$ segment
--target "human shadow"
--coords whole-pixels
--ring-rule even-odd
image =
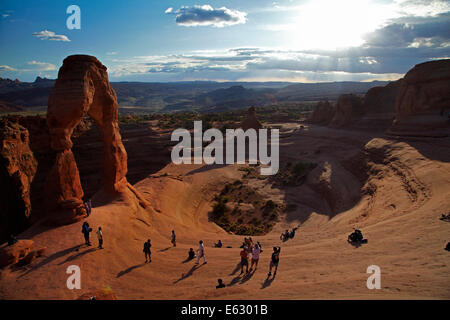
[[[237,276],[231,280],[231,282],[226,286],[228,287],[232,286],[238,283],[241,278],[241,275],[239,275]]]
[[[76,259],[79,258],[84,255],[95,251],[98,250],[95,248],[91,248],[87,250],[81,252],[68,257],[66,260],[58,264],[58,265],[62,265],[68,262]]]
[[[240,282],[240,284],[243,284],[248,281],[252,278],[255,272],[255,270],[251,271],[253,272],[249,272],[245,274],[242,278]]]
[[[167,251],[173,247],[169,247],[159,250],[159,252],[163,252]]]
[[[59,251],[47,257],[38,263],[33,266],[26,272],[18,277],[19,278],[26,276],[26,275],[35,270],[53,261],[70,253],[77,250],[85,244],[80,244],[70,248]]]
[[[268,276],[264,282],[261,287],[261,289],[264,289],[271,285],[272,283],[275,279],[275,275],[271,278]]]
[[[188,258],[190,257],[187,258],[183,261],[181,262],[184,264],[190,261],[194,260],[194,258]]]
[[[236,268],[232,271],[233,272],[228,275],[232,276],[233,275],[240,270],[241,266],[241,264],[239,261],[235,267]]]
[[[182,274],[182,276],[180,278],[173,282],[173,284],[175,284],[193,275],[194,272],[198,269],[204,265],[199,265],[195,264],[195,265],[191,267],[191,268],[186,274]]]
[[[145,265],[145,263],[140,263],[142,264],[138,264],[121,271],[116,275],[116,278],[118,278],[130,272],[135,269],[136,269]]]

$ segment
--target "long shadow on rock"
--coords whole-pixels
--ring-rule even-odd
[[[232,272],[232,273],[229,274],[230,276],[233,275],[240,270],[241,266],[241,264],[242,263],[238,262],[235,268]]]
[[[228,287],[232,286],[238,283],[241,278],[241,275],[239,275],[237,276],[231,280],[231,282],[226,286]]]
[[[84,251],[73,255],[69,257],[64,261],[58,264],[58,265],[62,265],[68,262],[76,259],[79,258],[84,255],[95,251],[98,249],[94,248],[91,248],[89,249]]]
[[[31,272],[53,261],[70,253],[79,249],[82,245],[81,244],[70,248],[62,250],[51,255],[47,257],[43,260],[30,268],[27,272],[19,276],[18,278],[24,277],[25,276]]]
[[[243,284],[248,281],[252,278],[255,272],[255,271],[247,273],[246,273],[242,279],[241,278],[240,284]]]
[[[201,265],[195,265],[191,267],[191,268],[186,274],[182,274],[182,276],[177,280],[172,283],[175,284],[193,275],[194,271],[200,268],[203,264]]]
[[[270,277],[267,277],[264,283],[262,284],[261,289],[264,289],[271,285],[274,280],[275,280],[275,276],[273,276],[270,280]]]
[[[145,265],[145,263],[141,263],[141,264],[136,265],[128,268],[124,270],[119,272],[116,276],[116,278],[118,278],[126,274],[131,272],[132,270],[136,269]]]

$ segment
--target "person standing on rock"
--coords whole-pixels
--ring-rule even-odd
[[[97,234],[99,245],[98,244],[98,249],[103,249],[102,244],[103,246],[103,238],[102,231],[101,227],[98,227]]]
[[[279,262],[279,257],[281,249],[280,247],[273,247],[273,251],[270,263],[270,267],[268,275],[269,278],[271,275],[272,268],[275,267],[274,276],[275,277],[277,270]]]
[[[251,273],[253,269],[254,264],[255,266],[255,271],[256,271],[259,260],[259,258],[261,250],[258,244],[255,244],[252,251],[252,255],[250,271]]]
[[[92,208],[91,200],[89,199],[90,200],[86,201],[84,205],[85,205],[85,206],[87,217],[90,215]]]
[[[247,251],[244,247],[240,253],[241,261],[240,265],[241,265],[241,275],[244,271],[243,270],[244,266],[246,266],[246,273],[250,272],[249,271],[248,268],[248,255]]]
[[[146,261],[144,263],[151,262],[151,246],[150,239],[148,239],[144,244],[143,253],[144,251]]]
[[[198,265],[201,257],[202,258],[203,256],[204,264],[206,264],[207,263],[203,242],[201,239],[199,242],[199,247],[198,251],[197,260],[195,264]]]
[[[84,236],[85,242],[85,243],[87,246],[91,246],[90,239],[90,232],[92,232],[92,230],[89,226],[89,224],[85,221],[82,226],[82,232]]]
[[[172,243],[175,248],[176,246],[176,235],[174,230],[172,230],[171,239],[171,243]]]

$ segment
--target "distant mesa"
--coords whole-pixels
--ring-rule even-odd
[[[27,129],[17,123],[12,122],[4,118],[0,123],[0,229],[0,242],[6,239],[11,233],[15,234],[23,230],[28,225],[31,212],[30,191],[30,187],[37,170],[37,162],[29,145],[29,134]]]
[[[245,131],[249,129],[253,129],[258,130],[262,128],[264,128],[263,127],[259,120],[257,119],[256,114],[256,108],[252,106],[248,110],[245,118],[241,124],[241,128]]]

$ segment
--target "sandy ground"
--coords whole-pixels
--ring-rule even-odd
[[[36,226],[22,234],[21,238],[31,238],[39,245],[48,246],[47,254],[25,267],[3,269],[0,274],[0,299],[74,299],[92,289],[111,287],[119,299],[450,299],[450,253],[443,248],[450,239],[450,223],[439,220],[440,214],[450,211],[450,139],[413,139],[405,140],[350,131],[308,126],[303,129],[290,125],[285,128],[280,144],[281,161],[311,160],[319,164],[302,187],[274,188],[263,179],[254,182],[267,197],[296,204],[296,209],[283,215],[271,233],[253,239],[261,241],[263,250],[257,271],[242,277],[237,267],[243,237],[228,234],[207,219],[213,195],[223,188],[224,183],[240,179],[242,172],[235,166],[168,165],[157,173],[134,185],[152,204],[148,210],[119,201],[102,205],[95,197],[93,213],[87,220],[93,229],[102,226],[104,237],[104,250],[96,249],[97,239],[92,235],[93,247],[84,246],[80,223],[47,230]],[[208,264],[195,267],[193,261],[186,261],[188,248],[196,250],[200,239],[204,240]],[[367,269],[371,264],[381,267],[381,290],[370,290],[366,287]],[[77,264],[81,270],[81,290],[68,290],[66,268]],[[272,247],[276,245],[282,246],[278,272],[275,278],[266,279]],[[369,243],[356,248],[345,241],[353,227],[361,228]],[[279,237],[281,230],[301,224],[294,239],[281,243]],[[152,262],[145,265],[142,247],[147,237],[152,239]],[[171,247],[170,232],[174,228],[177,234],[177,247]],[[218,278],[222,278],[227,288],[215,289]],[[224,248],[212,248],[217,239],[223,240]]]

